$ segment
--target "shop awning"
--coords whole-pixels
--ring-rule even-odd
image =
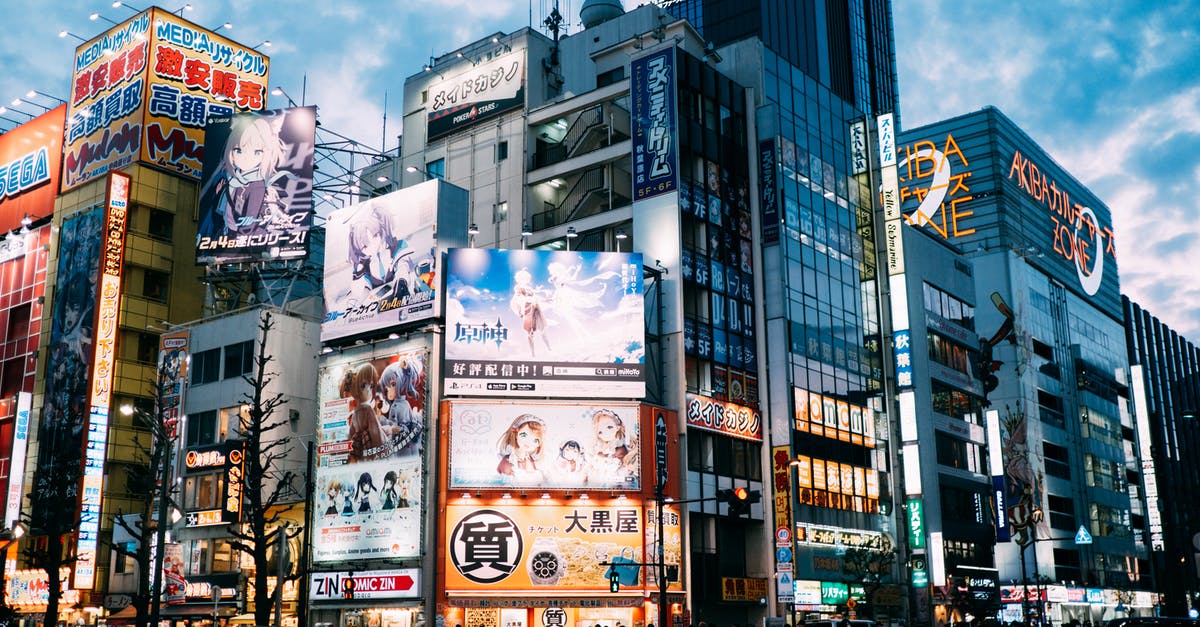
[[[136,609],[134,606],[130,605],[108,616],[106,621],[110,624],[132,624],[136,619]]]

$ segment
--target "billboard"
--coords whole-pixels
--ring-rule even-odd
[[[138,161],[196,180],[200,175],[205,142],[204,127],[211,118],[231,115],[238,111],[260,111],[264,108],[269,60],[259,53],[200,27],[156,6],[133,17],[76,48],[68,115],[61,187],[65,191]]]
[[[167,436],[173,441],[178,437],[178,431],[183,414],[184,400],[188,378],[190,361],[188,352],[189,342],[189,331],[182,330],[161,334],[158,361],[158,377],[160,410]]]
[[[645,395],[644,368],[645,360],[643,271],[641,254],[565,251],[472,249],[450,249],[446,269],[446,329],[444,393],[451,395],[568,397],[599,398],[610,397],[637,398]]]
[[[446,551],[445,588],[450,593],[503,589],[507,592],[534,591],[609,592],[608,567],[600,562],[616,563],[622,586],[638,586],[644,583],[639,565],[643,554],[643,507],[633,502],[604,505],[487,506],[450,504],[446,508]]]
[[[37,473],[46,473],[51,479],[68,468],[78,468],[82,465],[83,436],[87,418],[87,403],[95,337],[99,259],[104,225],[104,207],[97,206],[66,218],[60,227],[57,254],[56,280],[53,292],[45,387],[37,438],[39,443]],[[66,498],[78,498],[78,485],[67,485],[64,490]],[[43,519],[56,513],[49,510],[31,512],[35,519]]]
[[[686,419],[688,426],[743,439],[761,442],[763,438],[761,414],[754,409],[730,402],[723,402],[693,393],[686,393]]]
[[[641,438],[638,407],[636,403],[510,403],[453,401],[450,405],[449,485],[451,489],[468,488],[499,488],[511,486],[568,489],[641,490]]]
[[[197,234],[197,262],[203,265],[269,259],[287,259],[305,256],[307,248],[307,237],[313,218],[312,183],[315,143],[316,107],[299,107],[260,114],[248,113],[212,118],[207,128],[206,144],[211,148],[204,154],[199,206],[199,224]]]
[[[55,195],[58,191],[61,166],[62,145],[66,106],[61,105],[0,136],[0,232],[8,232],[21,227],[23,218],[37,219],[52,214]]]
[[[678,153],[676,145],[676,78],[675,47],[673,45],[632,60],[630,71],[630,93],[632,113],[633,197],[635,201],[674,191],[678,188]]]
[[[313,558],[316,562],[418,557],[421,553],[423,462],[427,407],[427,348],[410,346],[381,357],[362,355],[327,360],[321,371],[319,386],[320,406],[316,478],[317,505],[314,509]]]
[[[440,187],[437,181],[430,181],[333,211],[327,218],[326,227],[324,293],[326,314],[322,327],[322,341],[360,334],[432,317],[439,313],[436,289],[440,263],[435,232],[437,226]]]
[[[468,71],[457,76],[432,85],[428,91],[430,102],[427,120],[427,140],[430,141],[496,117],[508,111],[521,108],[525,103],[525,75],[526,55],[523,49],[474,66]]]

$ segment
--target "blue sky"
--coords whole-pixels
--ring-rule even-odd
[[[1188,338],[1200,343],[1200,264],[1193,255],[1200,242],[1200,221],[1195,200],[1200,182],[1200,14],[1191,2],[1123,2],[1072,0],[1015,3],[992,0],[896,0],[893,6],[903,121],[909,128],[995,104],[1111,208],[1116,231],[1122,291]],[[400,128],[403,79],[419,71],[426,60],[496,31],[511,32],[545,17],[551,0],[428,0],[335,2],[194,0],[185,18],[212,29],[228,20],[233,26],[220,32],[251,46],[270,39],[272,85],[282,86],[294,99],[321,106],[322,125],[378,149],[383,141],[383,102],[387,92],[387,149],[394,149]],[[0,0],[6,27],[0,39],[0,103],[6,103],[32,89],[67,98],[71,57],[78,40],[56,36],[61,28],[89,39],[110,25],[103,20],[89,21],[91,11],[120,22],[134,12],[105,0],[50,4],[31,0]],[[577,13],[582,0],[561,0],[570,33],[580,29]],[[185,0],[176,0],[164,8],[179,9]],[[147,4],[130,0],[138,10]]]

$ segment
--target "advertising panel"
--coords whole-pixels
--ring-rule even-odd
[[[779,196],[777,186],[777,171],[778,167],[774,137],[759,141],[759,161],[761,221],[763,244],[772,244],[778,242],[780,229],[779,208]]]
[[[160,336],[158,364],[158,383],[160,387],[159,397],[161,405],[160,409],[167,437],[173,441],[178,437],[178,432],[183,413],[185,392],[189,374],[188,369],[190,362],[188,351],[190,333],[186,330],[164,333]]]
[[[212,117],[228,116],[238,111],[261,111],[264,107],[269,59],[253,50],[195,25],[157,6],[135,16],[76,48],[62,172],[62,190],[66,191],[138,160],[174,173],[199,179],[204,145],[204,127]]]
[[[448,592],[484,591],[499,588],[514,592],[529,590],[609,593],[608,568],[600,562],[615,563],[621,586],[641,586],[643,581],[641,570],[643,534],[642,508],[636,503],[597,506],[587,505],[506,506],[450,505],[446,507],[447,543],[446,588]]]
[[[80,521],[74,566],[74,586],[85,591],[93,586],[104,477],[104,468],[113,380],[116,366],[116,348],[124,250],[131,177],[121,172],[109,172],[101,247],[99,295],[96,314],[94,350],[87,431]]]
[[[347,598],[362,599],[415,598],[420,597],[420,569],[394,569],[356,572],[324,572],[311,574],[310,599],[322,601],[338,600]]]
[[[165,170],[195,179],[200,179],[205,146],[220,145],[206,138],[205,126],[218,118],[226,118],[238,111],[261,111],[265,109],[269,59],[260,53],[193,24],[168,11],[157,9],[153,10],[152,70],[148,75],[142,160]]]
[[[630,68],[630,94],[632,114],[633,200],[638,201],[678,189],[678,156],[676,142],[676,78],[675,47],[671,46],[632,60]]]
[[[319,388],[320,407],[316,478],[317,505],[314,509],[313,559],[317,562],[416,557],[421,554],[422,477],[427,395],[427,348],[410,348],[382,357],[340,358],[328,361],[322,368]]]
[[[0,232],[6,233],[19,228],[26,216],[34,220],[52,214],[54,201],[59,185],[66,105],[61,105],[0,135]]]
[[[592,397],[640,398],[645,394],[644,369],[645,357],[643,271],[641,254],[567,251],[471,249],[450,249],[447,259],[446,298],[445,393],[449,395]]]
[[[13,440],[10,458],[10,466],[14,469],[24,469],[29,441],[29,430],[32,395],[27,392],[18,392],[17,397],[17,407],[14,421]],[[4,520],[5,528],[11,529],[16,522],[20,519],[21,503],[24,496],[24,472],[13,472],[10,476]]]
[[[687,405],[686,418],[688,426],[715,432],[743,439],[762,442],[762,420],[758,411],[735,403],[724,403],[695,393],[687,393],[686,398]]]
[[[322,327],[322,341],[360,334],[433,317],[438,314],[437,277],[440,271],[435,232],[436,228],[439,186],[434,180],[331,212],[326,223],[324,292],[326,315]]]
[[[212,118],[207,128],[207,145],[213,148],[205,152],[199,206],[199,225],[197,233],[197,264],[214,264],[266,259],[288,259],[304,256],[313,216],[312,181],[315,143],[316,107],[301,107],[260,113],[248,113]]]
[[[475,66],[460,75],[432,85],[428,90],[430,101],[427,123],[427,140],[430,141],[496,117],[506,112],[523,107],[525,103],[525,72],[526,52],[522,49]]]
[[[641,458],[641,438],[638,407],[635,403],[542,403],[500,404],[493,402],[452,401],[450,414],[449,483],[451,488],[497,488],[511,486],[571,489],[638,490],[642,487]]]

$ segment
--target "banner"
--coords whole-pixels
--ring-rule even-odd
[[[331,212],[326,223],[326,236],[324,293],[326,314],[322,329],[322,341],[370,332],[435,316],[439,312],[437,294],[439,266],[436,232],[439,186],[436,181],[430,181]]]
[[[449,485],[451,489],[504,487],[511,486],[571,489],[637,490],[641,488],[641,448],[638,405],[631,403],[561,404],[546,403],[510,404],[490,402],[451,401],[450,409]]]
[[[506,506],[448,505],[445,516],[447,533],[445,583],[448,593],[502,589],[506,592],[534,591],[609,592],[608,568],[600,562],[614,563],[623,586],[640,586],[644,580],[641,572],[643,532],[642,509],[638,503],[623,505],[599,506],[582,505]]]
[[[630,96],[632,111],[633,197],[635,201],[674,191],[679,187],[676,118],[676,78],[675,47],[671,46],[632,60],[630,71]]]
[[[643,271],[641,254],[631,253],[477,249],[451,249],[447,256],[446,291],[445,391],[446,395],[639,398],[645,395],[644,368],[645,359]]]
[[[522,49],[475,66],[462,74],[431,86],[428,91],[430,101],[427,120],[427,140],[430,141],[496,117],[508,111],[521,108],[525,105],[525,73],[526,51]]]
[[[317,562],[416,557],[421,555],[423,457],[427,406],[427,348],[403,350],[387,357],[332,360],[322,368],[319,393],[321,405],[316,476],[316,506],[314,510],[313,559]]]
[[[181,330],[160,335],[158,369],[159,398],[161,414],[167,437],[173,441],[178,437],[178,432],[183,413],[185,392],[189,374],[188,369],[190,362],[188,350],[189,344],[189,330]]]
[[[215,118],[208,124],[206,143],[211,149],[205,152],[199,204],[199,225],[197,233],[197,262],[203,265],[267,259],[290,259],[306,255],[308,234],[313,218],[312,183],[315,143],[316,107],[302,107],[256,114],[244,114]]]

